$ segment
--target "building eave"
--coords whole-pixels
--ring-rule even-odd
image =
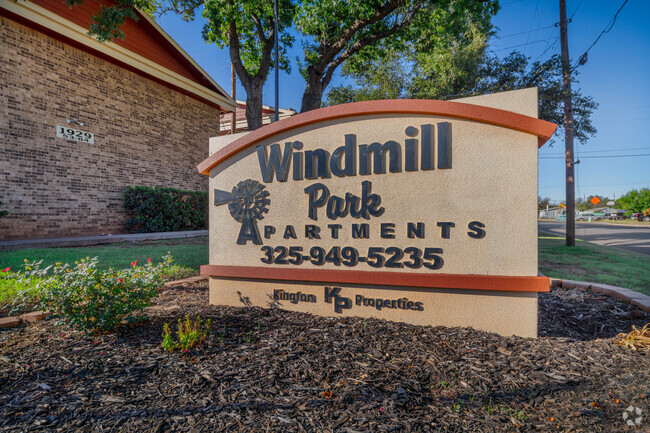
[[[7,16],[11,19],[13,15],[21,18],[23,22],[29,22],[42,29],[47,29],[49,34],[56,34],[91,52],[101,53],[102,57],[111,59],[120,64],[125,65],[130,69],[140,72],[144,75],[152,77],[156,81],[161,82],[203,101],[216,106],[222,111],[235,111],[237,106],[236,101],[229,96],[192,60],[193,64],[201,71],[220,92],[215,91],[199,84],[179,74],[111,42],[101,43],[88,35],[86,29],[64,18],[28,1],[5,1],[0,4],[0,12],[3,10],[8,12]],[[154,22],[155,26],[183,55],[191,60],[187,54]],[[139,15],[146,18],[144,12]]]

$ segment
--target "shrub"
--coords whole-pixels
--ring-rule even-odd
[[[36,279],[26,280],[22,280],[19,273],[12,273],[10,267],[4,269],[0,269],[0,310],[7,311],[9,316],[20,314],[35,304],[38,297],[36,285],[40,280]]]
[[[6,217],[8,215],[8,211],[4,210],[0,210],[0,218]],[[3,202],[0,201],[0,207],[2,207],[3,206]]]
[[[163,280],[161,275],[173,260],[169,254],[157,265],[152,265],[150,259],[145,266],[139,266],[134,261],[129,269],[117,270],[111,268],[106,271],[97,269],[98,258],[86,258],[72,266],[60,263],[40,270],[41,261],[29,263],[26,259],[25,274],[20,276],[21,280],[41,279],[35,285],[40,308],[61,316],[71,325],[79,328],[87,333],[106,332],[114,330],[124,318],[133,313],[143,310],[157,294]]]
[[[161,345],[164,350],[172,351],[177,350],[185,352],[193,347],[204,343],[209,333],[211,321],[210,319],[206,322],[204,328],[201,327],[202,323],[201,318],[197,317],[196,321],[191,321],[186,314],[184,322],[178,318],[178,326],[177,333],[178,341],[175,340],[168,324],[164,324],[163,329],[163,341]]]
[[[136,186],[128,186],[123,193],[123,207],[134,216],[126,221],[125,227],[127,231],[139,233],[178,231],[207,229],[208,220],[208,193],[200,191],[184,191],[171,188]]]

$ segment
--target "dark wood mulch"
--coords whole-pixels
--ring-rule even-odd
[[[384,321],[349,318],[329,318],[257,308],[208,307],[205,285],[164,289],[147,322],[112,334],[93,338],[55,326],[55,319],[0,333],[0,432],[213,432],[217,431],[332,432],[548,432],[552,431],[597,432],[649,431],[650,359],[648,352],[634,352],[615,344],[614,334],[650,320],[633,307],[610,298],[589,294],[557,291],[540,296],[540,339],[505,337],[464,328],[421,327]],[[213,319],[210,344],[186,354],[164,352],[160,349],[162,326],[186,314]],[[629,405],[643,409],[644,419],[636,430],[627,427],[621,415]]]

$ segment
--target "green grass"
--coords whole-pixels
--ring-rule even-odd
[[[26,285],[17,281],[14,279],[0,279],[0,308],[5,305],[15,303],[19,294],[19,293],[25,291],[24,294],[29,297],[31,295],[29,290],[34,286],[34,284]],[[30,301],[27,298],[26,301]]]
[[[24,270],[24,260],[34,261],[43,260],[42,269],[57,262],[73,264],[83,258],[88,257],[99,257],[98,267],[102,269],[114,268],[119,269],[128,268],[134,260],[143,265],[150,258],[155,263],[162,261],[161,257],[171,252],[174,262],[168,276],[177,276],[181,278],[193,275],[198,275],[200,266],[208,263],[208,242],[207,237],[192,238],[158,241],[150,241],[134,243],[124,243],[101,246],[68,248],[39,248],[0,252],[0,270],[10,266],[12,271]]]
[[[43,260],[41,269],[59,262],[73,264],[83,258],[90,257],[99,257],[98,267],[102,269],[114,268],[121,269],[130,267],[132,262],[136,261],[140,264],[146,264],[149,258],[155,263],[162,261],[162,257],[170,252],[174,260],[172,266],[164,272],[164,279],[169,280],[176,280],[198,275],[200,266],[208,263],[208,242],[207,237],[115,244],[103,246],[68,248],[50,248],[28,249],[0,252],[0,270],[10,267],[12,272],[24,271],[25,258],[30,261]],[[3,279],[0,272],[0,316],[21,304],[33,304],[38,294],[13,279]],[[21,292],[24,299],[18,299]],[[15,311],[11,314],[16,314],[21,311]]]
[[[43,260],[42,268],[58,262],[72,263],[86,257],[99,257],[99,268],[128,268],[133,261],[143,264],[150,258],[157,263],[169,250],[174,258],[174,266],[164,275],[168,280],[180,279],[199,274],[199,266],[208,263],[208,237],[196,238],[116,244],[104,246],[69,248],[28,249],[4,252],[0,252],[0,270],[10,266],[12,271],[22,271],[25,258],[30,261]],[[631,252],[580,241],[576,247],[569,248],[564,245],[564,238],[550,237],[539,237],[539,271],[550,277],[608,284],[624,287],[650,295],[650,257]],[[0,280],[0,307],[15,298],[18,287],[13,280]]]
[[[650,257],[644,255],[615,248],[607,247],[583,241],[578,241],[575,247],[566,247],[564,237],[539,237],[539,271],[549,277],[607,284],[628,288],[645,294],[650,295]]]

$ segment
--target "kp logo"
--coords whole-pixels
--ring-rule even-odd
[[[257,181],[248,179],[238,183],[230,192],[214,189],[214,205],[217,206],[227,203],[231,216],[237,221],[241,223],[241,227],[236,244],[245,245],[248,240],[252,241],[255,245],[259,245],[263,244],[256,221],[264,218],[264,214],[269,212],[266,206],[270,204],[269,196],[269,192],[265,190],[265,186]]]
[[[344,309],[350,309],[352,306],[352,300],[349,298],[341,296],[340,293],[342,289],[338,287],[325,287],[324,292],[324,299],[326,303],[334,303],[335,312],[341,314]]]

